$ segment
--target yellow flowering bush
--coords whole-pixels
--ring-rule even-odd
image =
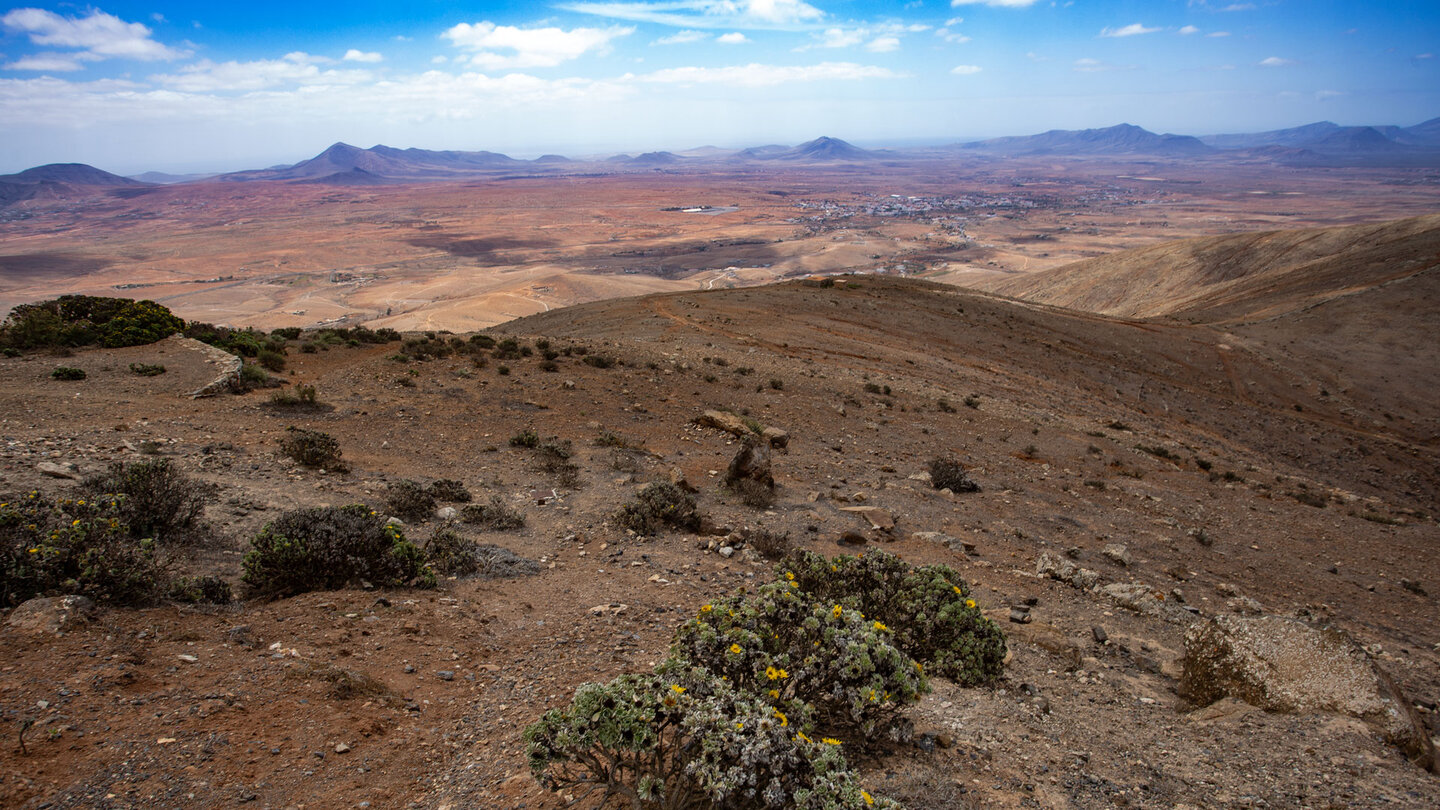
[[[735,808],[796,808],[800,810],[859,810],[872,807],[903,810],[898,804],[863,791],[846,762],[840,746],[813,742],[773,706],[699,669],[680,673],[686,685],[678,684],[673,674],[624,674],[606,684],[582,684],[568,707],[551,710],[523,732],[531,772],[542,785],[555,791],[594,786],[640,810],[715,810]]]
[[[888,732],[904,706],[914,702],[928,689],[924,674],[909,656],[894,646],[887,630],[850,609],[815,600],[786,580],[763,585],[753,596],[737,596],[715,603],[713,611],[701,614],[678,628],[672,645],[671,660],[662,665],[661,672],[698,668],[729,680],[735,687],[768,697],[785,712],[797,704],[814,707],[826,722],[853,728],[869,739]]]
[[[1002,674],[1006,648],[1002,631],[981,613],[966,584],[953,569],[942,565],[912,566],[895,556],[882,551],[831,558],[800,549],[776,567],[782,576],[790,576],[811,599],[859,611],[879,628],[886,628],[894,645],[927,667],[931,674],[946,677],[965,687],[992,682]]]
[[[82,498],[52,498],[36,490],[14,497],[0,498],[0,605],[11,606],[35,596],[80,594],[99,602],[129,605],[152,603],[165,585],[164,568],[157,557],[154,540],[137,536],[124,520],[123,499],[115,495],[88,495]]]

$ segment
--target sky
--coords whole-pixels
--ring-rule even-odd
[[[1412,125],[1440,115],[1440,4],[1432,0],[1072,0],[919,0],[889,3],[858,0],[563,0],[547,3],[366,0],[244,3],[106,2],[0,6],[0,174],[50,162],[84,162],[118,173],[239,170],[300,161],[335,143],[504,152],[516,157],[791,144],[828,134],[866,146],[935,143],[1132,123],[1154,131],[1196,135],[1259,131],[1311,123]]]

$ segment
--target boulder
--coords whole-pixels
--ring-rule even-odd
[[[1082,590],[1088,590],[1098,585],[1100,578],[1098,572],[1080,567],[1068,560],[1043,551],[1037,561],[1036,571],[1037,575],[1050,578],[1067,583]]]
[[[12,611],[6,622],[8,627],[26,633],[59,635],[81,626],[89,621],[95,607],[91,600],[82,596],[68,595],[57,597],[46,597],[27,600]]]
[[[965,542],[947,534],[933,531],[912,532],[912,539],[935,544],[963,555],[970,553],[974,550],[974,544]]]
[[[42,461],[37,464],[36,470],[44,475],[55,478],[74,480],[80,480],[82,476],[78,468],[75,464],[67,462],[61,463]]]
[[[740,437],[750,436],[754,434],[741,416],[725,411],[707,410],[694,420],[697,424],[721,430]]]
[[[725,474],[725,483],[732,485],[743,480],[752,481],[768,489],[773,489],[775,485],[772,471],[771,454],[768,446],[755,441],[747,441],[732,459]]]
[[[1437,767],[1434,746],[1410,702],[1361,647],[1340,630],[1332,627],[1315,627],[1293,619],[1276,616],[1219,616],[1193,627],[1186,633],[1180,696],[1202,707],[1229,696],[1270,711],[1290,713],[1328,712],[1359,718],[1372,727],[1388,742],[1400,748],[1414,765],[1434,771]]]
[[[895,525],[894,518],[888,510],[875,506],[859,506],[855,507],[841,507],[840,511],[852,513],[862,517],[874,529],[885,531],[893,529]]]
[[[763,429],[761,436],[772,448],[779,449],[784,449],[788,446],[789,436],[788,432],[777,427],[770,426]]]
[[[1123,567],[1128,567],[1133,563],[1133,559],[1128,550],[1126,544],[1108,544],[1102,549],[1102,554],[1114,563]]]

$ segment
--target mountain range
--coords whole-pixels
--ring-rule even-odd
[[[551,154],[528,161],[489,151],[442,151],[377,145],[366,149],[338,142],[314,157],[294,164],[224,174],[176,176],[151,171],[128,179],[82,164],[51,164],[0,177],[0,207],[30,199],[67,197],[82,189],[215,180],[223,182],[272,181],[357,186],[513,174],[553,174],[576,170],[662,171],[684,167],[729,166],[757,163],[801,165],[870,162],[884,160],[920,160],[971,154],[991,156],[1145,157],[1261,160],[1297,166],[1440,166],[1440,117],[1412,126],[1341,126],[1327,120],[1293,128],[1254,133],[1195,136],[1155,133],[1131,124],[1084,130],[1053,130],[1034,135],[1002,137],[925,150],[868,150],[827,135],[795,146],[767,145],[732,150],[706,146],[677,153],[666,151],[616,155],[606,159],[574,159]]]

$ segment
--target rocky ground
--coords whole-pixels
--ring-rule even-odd
[[[833,554],[881,547],[912,561],[954,565],[1010,639],[1005,679],[990,688],[961,689],[942,681],[912,712],[918,743],[865,752],[846,742],[869,787],[918,808],[1029,807],[1440,806],[1440,783],[1360,720],[1332,713],[1270,713],[1231,698],[1197,709],[1178,694],[1185,630],[1212,615],[1266,613],[1334,624],[1349,633],[1401,688],[1433,736],[1440,689],[1440,530],[1436,524],[1436,450],[1306,394],[1308,381],[1267,363],[1264,347],[1231,347],[1204,326],[1106,321],[928,285],[866,279],[828,289],[801,284],[604,303],[517,321],[501,331],[622,360],[608,369],[566,355],[547,373],[536,356],[477,368],[467,357],[399,364],[393,346],[289,354],[289,380],[314,384],[328,409],[309,413],[269,406],[267,391],[190,401],[182,397],[215,373],[201,355],[174,344],[0,360],[0,491],[62,490],[74,482],[40,472],[41,461],[97,473],[109,463],[162,456],[218,490],[205,515],[219,530],[214,544],[176,565],[237,580],[248,539],[267,521],[296,506],[380,501],[392,481],[457,478],[482,501],[495,494],[527,517],[522,530],[465,533],[539,563],[533,576],[445,581],[437,591],[346,590],[224,606],[105,610],[58,633],[0,627],[0,805],[11,807],[564,807],[567,799],[540,790],[525,767],[520,730],[583,683],[648,668],[662,656],[673,629],[703,602],[771,577],[770,564],[742,542],[749,529],[788,534],[793,545]],[[694,422],[708,409],[728,409],[789,433],[772,460],[779,498],[768,510],[748,507],[718,482],[740,445],[732,434]],[[607,519],[641,482],[678,475],[695,485],[710,531],[637,538]],[[292,424],[335,435],[352,470],[333,474],[301,468],[280,454],[276,439]],[[579,480],[567,482],[507,439],[524,428],[573,442]],[[956,495],[929,485],[928,461],[944,454],[964,461],[982,491]],[[86,369],[83,382],[52,381],[48,372],[58,363]],[[165,375],[138,378],[127,370],[132,361],[165,363]],[[405,526],[421,542],[440,524],[434,519]],[[1364,464],[1344,462],[1357,443],[1367,448]],[[1076,586],[1065,564],[1091,571]]]

